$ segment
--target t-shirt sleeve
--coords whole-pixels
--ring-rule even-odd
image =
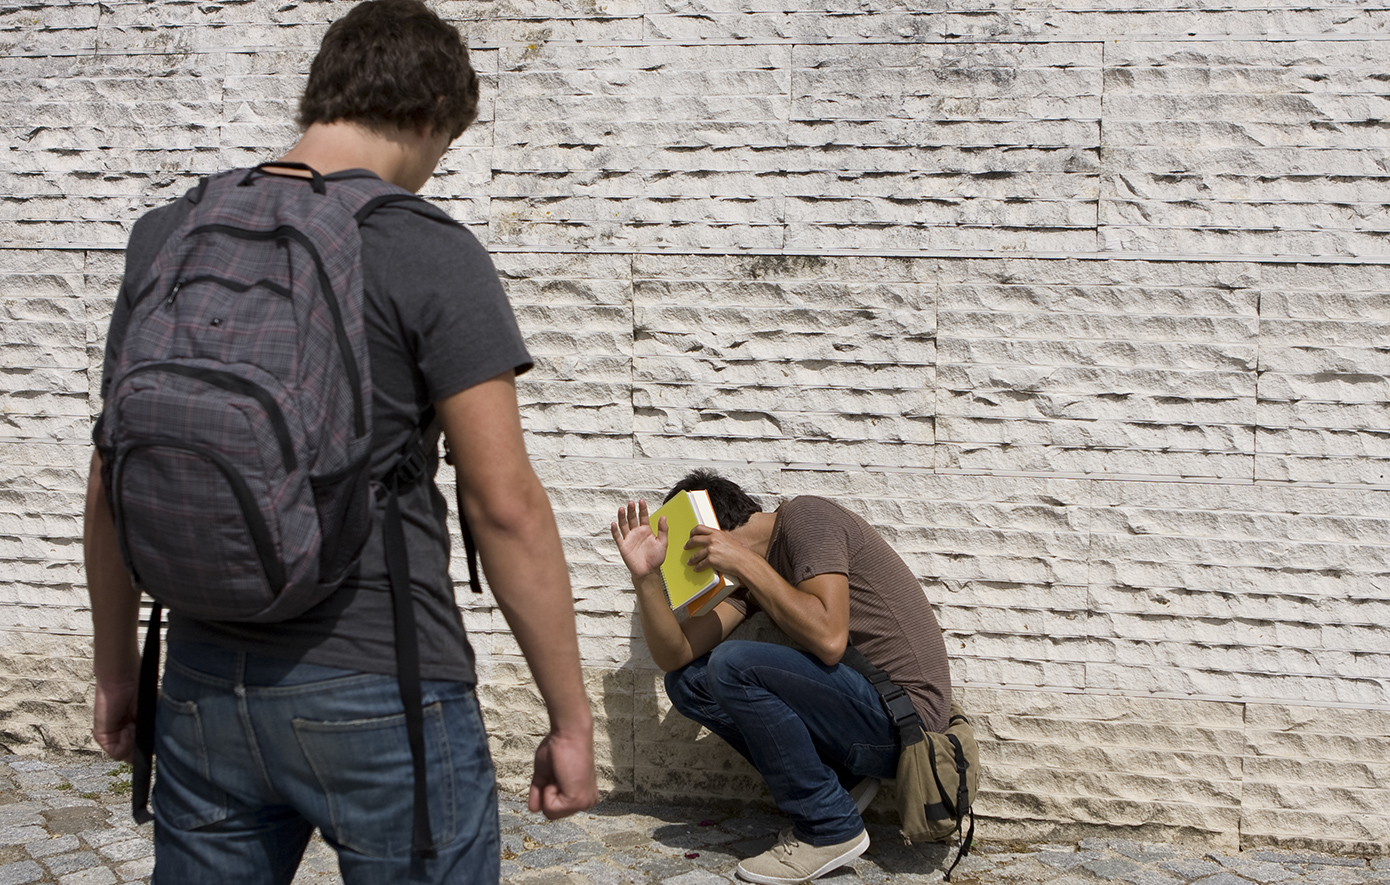
[[[533,366],[516,321],[488,252],[471,233],[434,207],[386,206],[369,215],[362,227],[364,285],[370,290],[387,293],[406,347],[424,382],[424,392],[429,402],[439,401],[508,370],[521,374]]]
[[[834,504],[823,499],[799,497],[782,505],[780,517],[784,522],[782,542],[786,559],[791,565],[790,583],[797,584],[819,574],[836,573],[848,575],[851,555],[851,539],[846,522]]]

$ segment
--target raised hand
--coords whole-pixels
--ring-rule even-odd
[[[655,530],[651,526],[647,503],[643,501],[628,501],[625,507],[618,509],[617,519],[609,527],[624,562],[633,576],[634,581],[639,581],[658,569],[665,559],[667,548],[667,527],[665,518],[661,517]]]

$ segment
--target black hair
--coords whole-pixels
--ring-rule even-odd
[[[459,32],[418,0],[366,0],[329,26],[311,66],[308,82],[300,102],[298,121],[304,129],[315,123],[354,122],[375,129],[392,128],[450,134],[451,140],[458,137],[477,116],[479,93],[478,78],[469,61],[468,51]]]
[[[702,468],[689,473],[671,488],[663,501],[668,501],[681,491],[706,490],[709,496],[721,529],[728,531],[744,525],[753,514],[762,512],[761,506],[736,483],[721,476],[712,469]]]

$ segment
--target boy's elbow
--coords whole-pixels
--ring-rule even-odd
[[[828,667],[832,667],[838,664],[843,657],[848,644],[847,636],[837,636],[828,638],[820,644],[814,653],[821,662]]]
[[[539,484],[523,483],[520,489],[512,493],[497,493],[469,496],[468,507],[470,528],[475,532],[527,537],[539,527],[544,526],[551,517],[549,502]]]
[[[671,673],[684,667],[692,661],[692,657],[682,655],[676,652],[663,652],[653,649],[649,646],[653,661],[663,673]]]

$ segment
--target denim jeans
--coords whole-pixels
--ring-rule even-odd
[[[845,786],[862,777],[894,778],[900,747],[899,735],[876,690],[862,675],[842,664],[827,666],[806,652],[770,643],[728,640],[688,665],[665,675],[666,692],[677,710],[723,738],[748,759],[765,779],[779,809],[792,818],[796,837],[815,846],[831,845],[853,838],[865,828],[861,817]]]
[[[396,678],[235,652],[207,644],[171,642],[157,717],[156,774],[153,795],[155,822],[155,885],[289,884],[315,827],[336,851],[346,885],[401,883],[498,883],[499,840],[495,778],[476,697],[464,683],[425,681],[423,686],[430,820],[438,857],[427,861],[411,857],[413,770]]]

